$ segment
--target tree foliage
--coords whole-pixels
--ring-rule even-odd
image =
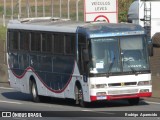
[[[134,0],[118,0],[118,8],[119,16],[118,14],[119,22],[126,22],[127,20],[127,15],[129,7]]]

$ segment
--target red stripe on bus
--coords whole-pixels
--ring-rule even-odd
[[[131,98],[144,97],[151,97],[152,96],[152,92],[147,92],[145,93],[139,93],[135,94],[121,95],[106,95],[106,100],[113,100],[124,99]],[[90,100],[93,101],[97,101],[97,96],[90,96]]]

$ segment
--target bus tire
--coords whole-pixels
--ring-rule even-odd
[[[129,104],[132,105],[138,105],[140,100],[139,98],[131,98],[133,99],[128,99]]]
[[[75,90],[76,105],[77,104],[78,104],[82,107],[87,107],[87,104],[84,100],[82,87],[80,85],[76,85]]]
[[[38,94],[37,87],[36,83],[33,81],[32,80],[31,87],[31,92],[32,98],[34,102],[40,102],[40,99]]]

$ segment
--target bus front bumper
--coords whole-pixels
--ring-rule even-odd
[[[151,97],[152,96],[152,92],[145,92],[143,93],[129,94],[116,95],[112,95],[98,96],[90,96],[90,100],[92,101],[105,100],[111,100],[126,99],[134,98],[147,97]]]

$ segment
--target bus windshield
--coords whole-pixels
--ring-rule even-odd
[[[141,36],[130,36],[126,37],[122,37],[106,38],[95,38],[91,39],[89,50],[90,52],[90,57],[89,68],[90,73],[108,73],[127,72],[136,72],[144,70],[149,70],[148,58],[147,51],[145,43],[145,39]]]

